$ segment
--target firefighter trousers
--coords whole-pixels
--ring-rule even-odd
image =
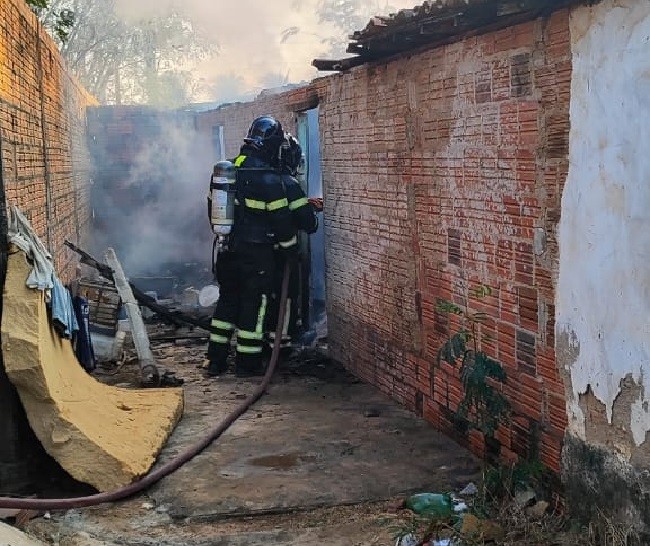
[[[260,244],[245,244],[236,250],[220,253],[217,259],[216,275],[220,290],[220,296],[214,312],[211,324],[211,333],[208,351],[211,372],[222,373],[227,370],[227,362],[232,334],[237,330],[237,347],[236,370],[241,372],[258,371],[262,368],[265,338],[264,331],[269,300],[273,290],[274,254],[272,245]]]

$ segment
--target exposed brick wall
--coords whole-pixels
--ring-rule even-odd
[[[90,165],[85,136],[85,108],[95,101],[68,73],[54,43],[22,0],[0,0],[0,150],[2,159],[3,179],[8,203],[18,205],[28,217],[39,235],[53,253],[57,270],[66,279],[73,273],[76,257],[64,247],[63,242],[67,237],[84,245],[90,218],[89,179]]]
[[[473,38],[382,65],[362,68],[330,80],[322,109],[323,165],[328,235],[328,296],[331,351],[355,372],[441,428],[462,438],[477,452],[487,456],[484,438],[475,431],[464,434],[455,429],[453,417],[463,396],[457,370],[446,364],[436,365],[437,352],[450,326],[435,308],[440,297],[488,314],[485,330],[493,339],[484,349],[505,366],[509,379],[503,390],[513,409],[512,425],[497,430],[499,456],[508,460],[529,454],[532,442],[538,443],[543,462],[559,471],[561,446],[566,420],[564,388],[555,366],[553,308],[557,260],[556,228],[562,187],[567,171],[571,63],[567,11],[561,11],[551,17]],[[480,301],[471,296],[471,288],[480,282],[492,287],[492,296]]]
[[[319,98],[325,209],[329,343],[331,353],[359,376],[483,455],[514,461],[538,449],[544,464],[558,472],[566,418],[564,387],[556,367],[554,329],[554,292],[558,259],[556,233],[562,190],[568,167],[569,98],[571,73],[568,10],[546,18],[320,79],[301,91],[304,102]],[[504,365],[509,379],[502,390],[512,406],[512,423],[497,430],[495,442],[487,442],[480,432],[458,428],[454,416],[464,395],[456,367],[437,365],[437,352],[453,325],[435,309],[441,298],[487,313],[485,350]],[[199,116],[199,124],[207,134],[213,125],[224,124],[228,154],[234,154],[253,116],[270,111],[287,124],[302,106],[295,91],[245,104],[231,105]],[[490,286],[493,295],[480,301],[470,291],[478,283]]]
[[[30,220],[34,228],[53,254],[58,272],[65,281],[73,275],[76,257],[64,247],[63,241],[67,238],[85,245],[90,217],[89,176],[89,156],[86,149],[85,122],[86,105],[95,101],[67,73],[54,43],[38,24],[35,17],[22,0],[0,0],[0,177],[5,189],[7,204],[17,204]],[[44,474],[41,466],[49,461],[30,429],[16,392],[6,378],[0,357],[0,436],[4,440],[0,448],[0,487],[4,492],[29,493],[42,475],[52,476],[56,469],[48,467]]]
[[[255,102],[245,103],[233,103],[214,110],[203,113],[197,116],[197,129],[211,139],[213,129],[222,126],[224,130],[224,140],[227,157],[232,158],[236,156],[253,119],[262,115],[271,114],[279,120],[285,129],[295,134],[296,130],[296,112],[316,106],[318,102],[318,95],[315,85],[279,94],[262,94]],[[215,158],[217,152],[215,148]]]

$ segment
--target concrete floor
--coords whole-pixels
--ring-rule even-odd
[[[147,495],[120,504],[55,515],[49,520],[34,520],[29,529],[40,537],[63,545],[98,544],[143,544],[314,545],[391,544],[387,513],[398,497],[416,491],[459,491],[469,482],[479,480],[480,464],[471,454],[377,392],[322,359],[307,354],[301,362],[286,366],[277,374],[268,395],[206,451],[148,491]],[[199,438],[251,392],[257,379],[240,380],[230,375],[214,380],[206,380],[195,366],[205,352],[202,344],[179,347],[167,342],[154,349],[161,365],[185,380],[186,404],[184,416],[160,458],[163,463]],[[125,373],[112,381],[125,380]]]

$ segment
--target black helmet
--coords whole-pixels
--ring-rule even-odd
[[[303,155],[301,146],[297,139],[289,133],[286,133],[286,136],[281,148],[281,167],[292,176],[296,176],[297,175],[303,161]]]
[[[270,116],[262,116],[255,119],[252,123],[250,127],[246,138],[244,138],[244,142],[258,149],[264,149],[271,152],[277,151],[279,147],[284,139],[284,133],[280,122]]]

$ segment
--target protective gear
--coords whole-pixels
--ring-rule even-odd
[[[300,265],[299,261],[294,261],[290,266],[290,274],[285,314],[281,337],[281,349],[286,350],[291,348],[292,340],[298,339],[301,333],[299,320],[300,304]],[[268,335],[268,342],[267,351],[271,351],[275,341],[277,322],[279,314],[279,302],[280,294],[283,278],[285,261],[281,255],[278,255],[274,274],[274,292],[270,301],[267,317],[268,317],[266,328]]]
[[[288,207],[290,211],[294,228],[297,231],[303,231],[308,234],[312,234],[318,230],[318,219],[315,214],[315,210],[299,184],[292,176],[287,175],[283,175],[282,178],[286,193],[288,202]]]
[[[294,177],[298,175],[301,170],[304,170],[304,156],[299,141],[288,132],[286,135],[280,151],[280,162],[282,172]]]
[[[264,325],[267,313],[268,302],[273,286],[273,248],[269,245],[251,244],[242,246],[235,252],[227,252],[222,255],[217,263],[217,277],[221,292],[212,320],[210,341],[208,351],[209,365],[208,374],[218,375],[227,371],[227,360],[230,350],[230,339],[237,329],[237,349],[235,367],[237,373],[252,374],[263,373]]]
[[[245,143],[258,150],[264,150],[271,156],[278,150],[284,139],[284,132],[279,121],[271,116],[262,116],[255,119],[250,126],[247,136],[244,140]]]
[[[300,268],[300,258],[297,246],[293,251],[288,252],[279,247],[276,252],[276,259],[274,287],[274,293],[268,315],[267,328],[270,347],[274,341],[279,309],[279,298],[285,262],[289,259],[290,269],[289,293],[283,328],[282,348],[290,348],[291,340],[297,338],[299,334],[298,315],[299,310],[300,290],[299,272]],[[300,144],[292,135],[288,134],[281,151],[281,164],[283,168],[282,180],[284,185],[295,230],[312,234],[318,229],[318,221],[315,212],[300,185],[292,174],[297,172],[303,156]]]
[[[292,215],[282,177],[272,170],[267,162],[252,155],[248,155],[244,148],[243,153],[235,160],[236,172],[236,196],[235,219],[231,237],[233,248],[245,244],[277,244],[286,249],[297,245],[296,230],[292,222]]]
[[[249,145],[242,146],[240,155],[234,160],[236,201],[235,206],[235,218],[228,251],[219,254],[216,267],[216,274],[221,293],[213,316],[208,355],[210,363],[207,373],[217,375],[227,370],[227,362],[232,334],[237,329],[237,343],[236,374],[242,376],[257,375],[264,372],[263,357],[267,309],[273,289],[273,276],[275,269],[274,245],[289,250],[297,246],[297,237],[282,178],[266,159],[269,151],[278,155],[279,141],[274,153],[272,148],[261,150]]]
[[[225,236],[229,235],[234,224],[235,202],[235,170],[233,164],[229,161],[223,161],[216,164],[214,167],[210,182],[210,192],[208,198],[208,213],[213,231],[216,235]]]

